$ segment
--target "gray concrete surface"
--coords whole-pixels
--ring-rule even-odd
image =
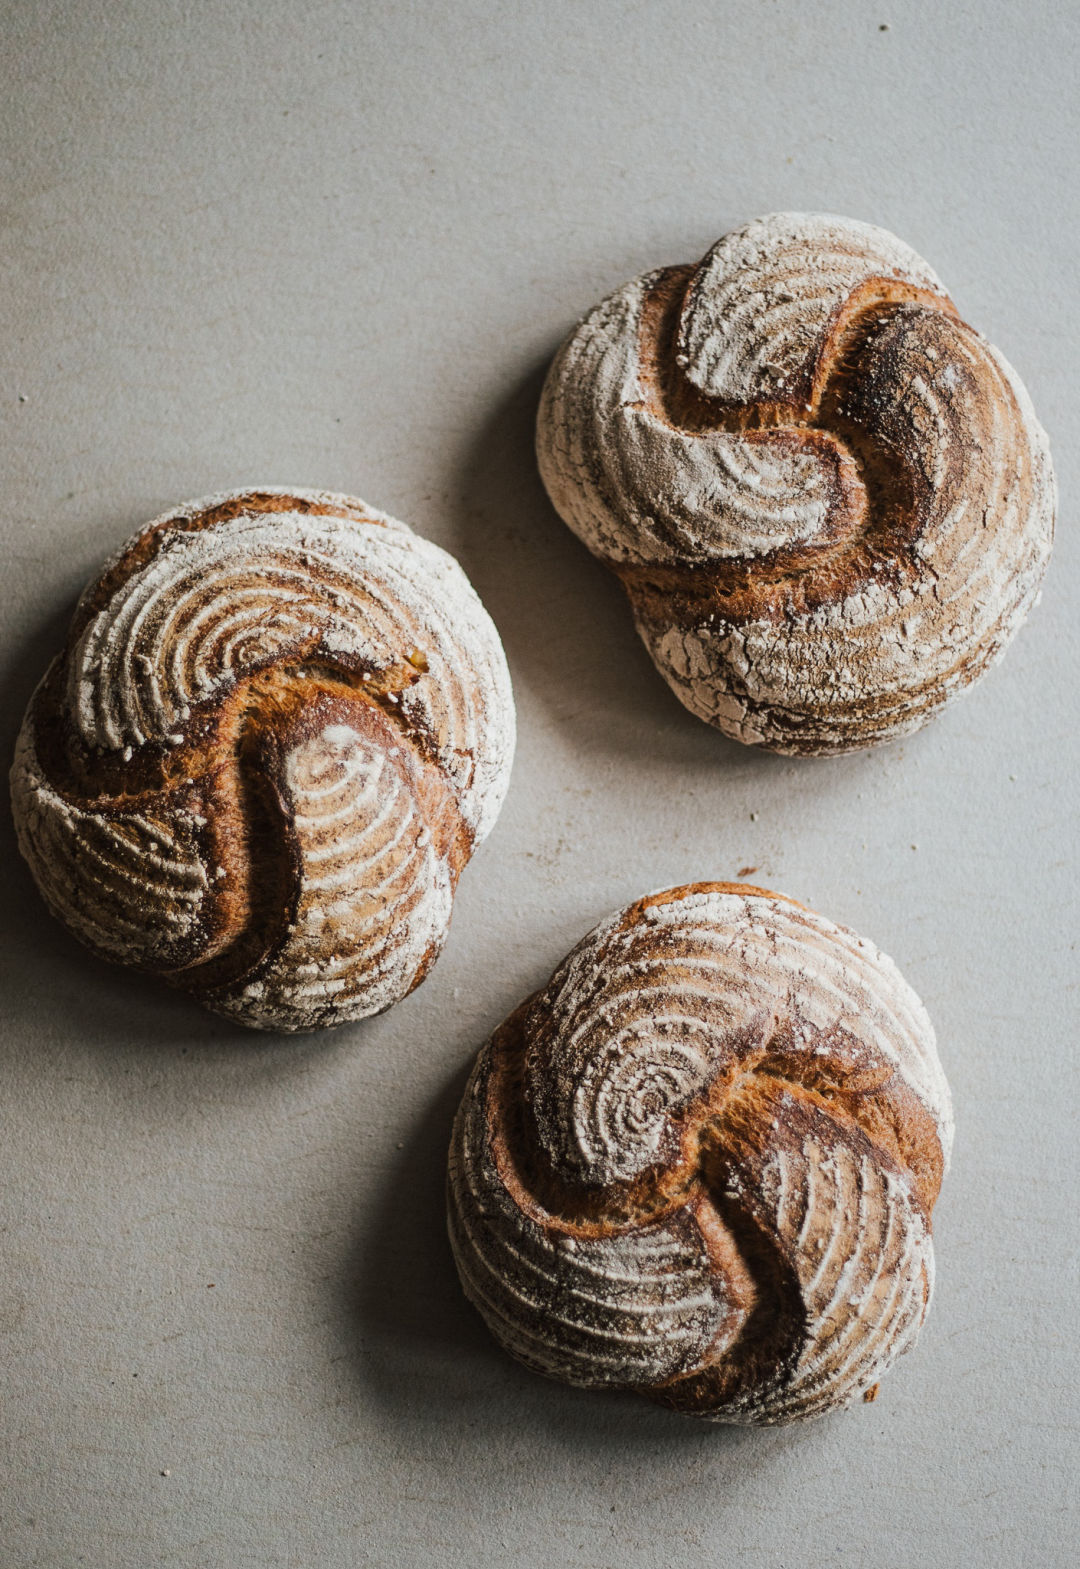
[[[319,1038],[276,1041],[239,1033],[175,995],[94,962],[46,915],[3,822],[0,1067],[0,1563],[13,1569],[345,1569],[354,1565],[654,1569],[683,1562],[761,1566],[1058,1566],[1076,1562],[1076,1265],[1077,279],[1077,21],[1075,6],[794,0],[396,4],[8,0],[0,120],[5,161],[0,320],[3,743],[6,750],[83,581],[125,534],[169,504],[225,486],[268,481],[352,490],[457,552],[503,632],[517,688],[521,743],[505,816],[463,879],[449,948],[425,986],[384,1018]],[[470,1058],[488,1031],[594,920],[645,889],[752,867],[756,877],[867,933],[893,955],[929,1006],[956,1098],[959,1142],[937,1217],[939,1294],[922,1340],[870,1405],[798,1430],[705,1429],[633,1401],[576,1394],[534,1378],[501,1356],[458,1291],[442,1228],[442,1172],[450,1119]],[[886,224],[918,248],[1025,378],[1053,443],[1063,497],[1057,550],[1040,607],[999,670],[914,740],[823,764],[783,760],[730,745],[682,711],[647,661],[617,590],[548,509],[531,460],[531,428],[543,365],[574,318],[612,286],[651,265],[694,258],[728,227],[776,207],[824,208]]]

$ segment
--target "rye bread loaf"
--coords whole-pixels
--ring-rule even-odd
[[[420,982],[444,943],[459,872],[495,820],[507,787],[514,742],[514,707],[499,636],[458,564],[441,549],[354,498],[322,492],[262,488],[194,501],[149,524],[110,561],[79,601],[65,650],[52,664],[27,710],[12,771],[13,806],[21,848],[52,911],[86,944],[106,959],[161,975],[208,1005],[254,1028],[304,1030],[377,1013]]]
[[[680,1411],[731,1423],[775,1423],[810,1417],[845,1405],[870,1388],[914,1341],[929,1304],[934,1274],[931,1216],[953,1140],[950,1100],[927,1013],[892,962],[867,941],[783,897],[745,885],[702,883],[652,895],[612,915],[579,943],[544,987],[515,1011],[481,1051],[456,1119],[449,1160],[449,1232],[463,1287],[505,1349],[540,1373],[583,1387],[633,1389]]]
[[[1047,442],[1022,383],[1001,354],[961,319],[934,271],[897,237],[862,222],[823,215],[781,212],[726,235],[698,265],[667,267],[637,278],[607,298],[575,327],[551,365],[539,410],[537,448],[542,477],[556,510],[593,553],[619,577],[630,599],[637,628],[660,672],[689,710],[737,740],[789,753],[826,754],[850,751],[914,730],[979,677],[1003,652],[1035,601],[1051,548],[1056,493]]]

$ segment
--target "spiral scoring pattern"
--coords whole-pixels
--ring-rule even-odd
[[[689,382],[706,396],[740,403],[809,401],[813,394],[813,375],[819,371],[820,350],[838,311],[858,291],[886,279],[944,298],[946,291],[937,275],[913,249],[889,232],[862,222],[822,214],[778,214],[749,224],[718,241],[697,269],[679,324],[676,360]]]
[[[198,936],[200,914],[210,895],[209,871],[200,853],[201,796],[198,790],[181,790],[172,795],[148,794],[136,809],[89,810],[67,799],[49,783],[38,762],[32,712],[24,723],[17,746],[13,770],[13,790],[20,841],[46,902],[83,942],[115,961],[149,967],[180,964]]]
[[[891,962],[868,942],[779,896],[737,885],[706,884],[655,895],[611,917],[576,946],[545,988],[509,1018],[480,1055],[455,1124],[449,1175],[449,1230],[464,1288],[504,1347],[539,1371],[576,1384],[635,1388],[685,1411],[730,1421],[775,1422],[813,1415],[849,1402],[913,1342],[925,1315],[934,1276],[929,1216],[952,1145],[951,1106],[927,1014]]]
[[[216,998],[221,1010],[269,1028],[306,1028],[312,1016],[335,1010],[338,1000],[363,992],[365,1011],[373,1013],[389,1006],[415,983],[415,955],[438,951],[450,922],[454,883],[448,863],[437,854],[435,841],[414,793],[415,780],[394,761],[402,755],[389,734],[370,741],[346,724],[328,724],[286,754],[285,797],[300,866],[299,900],[295,916],[272,962],[255,979]]]
[[[84,745],[114,750],[154,742],[179,745],[192,714],[250,675],[284,661],[325,661],[345,671],[377,677],[411,661],[427,678],[391,694],[405,717],[431,740],[441,767],[453,780],[469,827],[481,838],[490,830],[505,792],[505,747],[477,745],[485,720],[505,726],[508,703],[505,663],[489,622],[453,558],[397,521],[347,497],[329,499],[339,510],[266,511],[257,506],[196,532],[182,527],[194,516],[226,507],[231,498],[214,497],[168,517],[176,529],[146,565],[132,574],[86,622],[67,666],[68,703]]]
[[[932,269],[894,236],[864,223],[818,215],[775,214],[727,235],[697,267],[665,268],[632,281],[591,312],[570,335],[551,366],[541,402],[536,443],[543,480],[561,517],[625,585],[640,633],[659,668],[688,709],[737,739],[793,753],[842,753],[916,728],[998,659],[1035,600],[1052,544],[1055,486],[1046,439],[1019,378],[998,352],[961,320]]]
[[[79,602],[66,653],[51,667],[26,716],[11,779],[20,843],[49,905],[85,943],[109,958],[165,974],[212,1006],[255,1027],[296,1030],[361,1017],[387,1007],[420,981],[445,939],[457,876],[496,818],[507,785],[514,740],[514,712],[505,660],[494,628],[456,561],[405,527],[352,499],[327,493],[267,489],[213,497],[160,518],[119,551]]]

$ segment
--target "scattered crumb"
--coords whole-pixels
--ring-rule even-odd
[[[881,23],[883,24],[879,24],[879,31],[885,32],[890,30],[890,24],[886,23]]]
[[[208,1283],[207,1288],[208,1289],[215,1289],[215,1283]]]
[[[160,1471],[160,1475],[163,1477],[167,1477],[171,1475],[171,1471],[167,1468]]]
[[[756,811],[750,813],[750,821],[757,821],[759,815]]]
[[[865,1391],[862,1398],[865,1403],[872,1403],[877,1397],[880,1385],[877,1382]]]
[[[757,872],[759,868],[756,866],[746,866],[739,869],[736,875],[740,877],[744,877]]]
[[[398,1141],[395,1147],[399,1150],[403,1148],[403,1141]]]
[[[912,843],[910,847],[912,851],[918,851],[918,846],[916,843]]]
[[[19,393],[17,401],[24,404],[29,402],[28,395]]]

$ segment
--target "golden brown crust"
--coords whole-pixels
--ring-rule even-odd
[[[513,706],[498,636],[455,562],[396,522],[345,496],[260,489],[193,503],[155,522],[120,551],[80,600],[64,654],[51,667],[29,707],[11,777],[19,841],[51,909],[104,957],[163,975],[209,1005],[258,1028],[305,1029],[379,1012],[419,983],[444,941],[456,882],[475,842],[489,830],[505,792],[513,744]]]
[[[560,515],[624,584],[638,628],[658,666],[687,707],[736,738],[788,752],[840,753],[916,728],[999,657],[1034,601],[1048,558],[1053,531],[1054,483],[1046,441],[1021,383],[999,354],[965,324],[929,267],[892,236],[866,225],[816,215],[778,214],[726,236],[697,267],[668,268],[629,283],[580,323],[552,363],[541,404],[536,445],[544,482]]]
[[[952,1140],[949,1100],[926,1014],[885,955],[791,900],[740,884],[707,883],[652,894],[612,916],[578,945],[544,988],[513,1013],[481,1053],[457,1118],[450,1156],[448,1224],[463,1284],[503,1346],[539,1371],[583,1385],[632,1387],[679,1409],[730,1421],[787,1421],[849,1403],[911,1343],[925,1314],[934,1269],[929,1222]]]

